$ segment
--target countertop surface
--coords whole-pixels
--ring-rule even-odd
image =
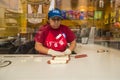
[[[88,57],[76,58],[75,57],[76,55],[71,55],[71,60],[66,64],[49,64],[46,62],[52,58],[52,57],[44,55],[38,55],[40,54],[34,55],[26,55],[20,54],[22,55],[16,55],[0,54],[0,66],[2,66],[2,62],[7,61],[11,61],[11,64],[7,66],[3,67],[0,67],[0,80],[120,80],[120,50],[113,49],[111,48],[107,48],[99,45],[91,44],[87,44],[83,45],[81,44],[77,44],[77,46],[75,50],[77,52],[77,56],[78,55],[86,54],[87,56]],[[101,52],[96,52],[99,50]],[[101,50],[104,50],[102,53]],[[7,65],[7,62],[6,63]]]

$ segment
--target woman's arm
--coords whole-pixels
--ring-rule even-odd
[[[61,53],[63,52],[52,50],[54,49],[49,49],[43,46],[42,43],[36,42],[35,44],[35,48],[38,52],[46,54],[53,56],[64,56],[66,54]]]
[[[69,55],[72,54],[72,50],[73,52],[76,46],[76,40],[73,40],[70,44],[68,48],[64,51],[64,55],[65,54]]]
[[[69,44],[71,45],[67,48],[70,49],[72,51],[75,49],[76,45],[76,40],[74,40]]]
[[[42,45],[44,44],[37,42],[35,42],[35,48],[38,52],[46,54],[48,54],[48,50],[50,50]]]

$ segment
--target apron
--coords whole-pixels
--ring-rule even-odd
[[[46,47],[47,47],[54,50],[59,51],[64,51],[66,49],[67,43],[67,42],[63,34],[62,33],[61,31],[56,37],[52,34],[52,32],[50,30],[46,38],[45,43]]]

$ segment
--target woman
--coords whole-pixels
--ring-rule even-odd
[[[42,26],[38,32],[35,37],[35,49],[39,52],[44,54],[48,54],[52,56],[59,56],[70,55],[71,53],[74,49],[76,45],[76,38],[73,32],[66,26],[61,24],[61,20],[63,19],[62,16],[62,14],[60,10],[56,8],[56,9],[49,11],[48,16],[48,21],[49,23],[45,25]],[[70,45],[69,46],[66,44],[70,43]]]

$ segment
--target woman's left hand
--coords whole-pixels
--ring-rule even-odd
[[[66,49],[64,52],[64,54],[69,55],[73,52],[69,49]]]

